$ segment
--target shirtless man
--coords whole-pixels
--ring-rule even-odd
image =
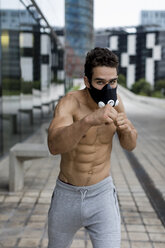
[[[50,125],[48,133],[48,145],[50,152],[54,155],[61,154],[60,172],[52,198],[48,216],[48,224],[49,248],[66,248],[70,247],[74,235],[81,227],[85,227],[89,234],[94,248],[120,248],[120,215],[115,187],[110,174],[110,158],[112,147],[112,140],[116,131],[121,145],[124,149],[130,150],[134,149],[136,145],[137,133],[134,127],[125,114],[124,107],[120,96],[116,94],[117,82],[117,74],[118,60],[116,55],[107,49],[101,48],[95,48],[88,53],[86,57],[84,82],[86,87],[82,90],[70,92],[60,100],[55,110],[54,117]]]

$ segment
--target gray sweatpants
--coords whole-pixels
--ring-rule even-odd
[[[49,241],[48,248],[70,248],[74,235],[81,227],[85,227],[88,232],[92,242],[94,248],[120,248],[120,215],[116,193],[116,190],[111,177],[107,177],[107,178],[94,185],[80,187],[74,186],[64,183],[58,179],[57,180],[56,186],[52,196],[52,199],[48,215],[48,233]]]

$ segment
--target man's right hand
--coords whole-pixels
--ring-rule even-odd
[[[92,126],[94,126],[101,125],[106,123],[107,124],[112,124],[110,123],[115,122],[118,115],[118,112],[110,105],[108,104],[106,105],[102,108],[100,108],[96,110],[92,113],[87,116],[88,123]]]

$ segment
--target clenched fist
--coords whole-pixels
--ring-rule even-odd
[[[125,113],[118,113],[115,123],[117,127],[118,130],[121,131],[125,132],[129,132],[131,131],[130,122],[127,117]]]
[[[108,104],[106,105],[102,108],[100,108],[96,110],[92,113],[89,115],[88,116],[88,120],[91,125],[91,126],[95,126],[103,124],[111,124],[111,123],[116,121],[118,114],[118,112],[110,105]]]

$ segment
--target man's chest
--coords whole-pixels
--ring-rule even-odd
[[[116,130],[116,128],[114,124],[113,123],[111,124],[105,124],[98,126],[94,126],[90,128],[82,138],[79,143],[82,144],[92,145],[95,144],[108,144],[112,142],[112,139],[114,134]],[[81,108],[77,111],[74,117],[74,121],[77,121],[83,118],[87,115],[93,112],[89,109],[85,107]]]

